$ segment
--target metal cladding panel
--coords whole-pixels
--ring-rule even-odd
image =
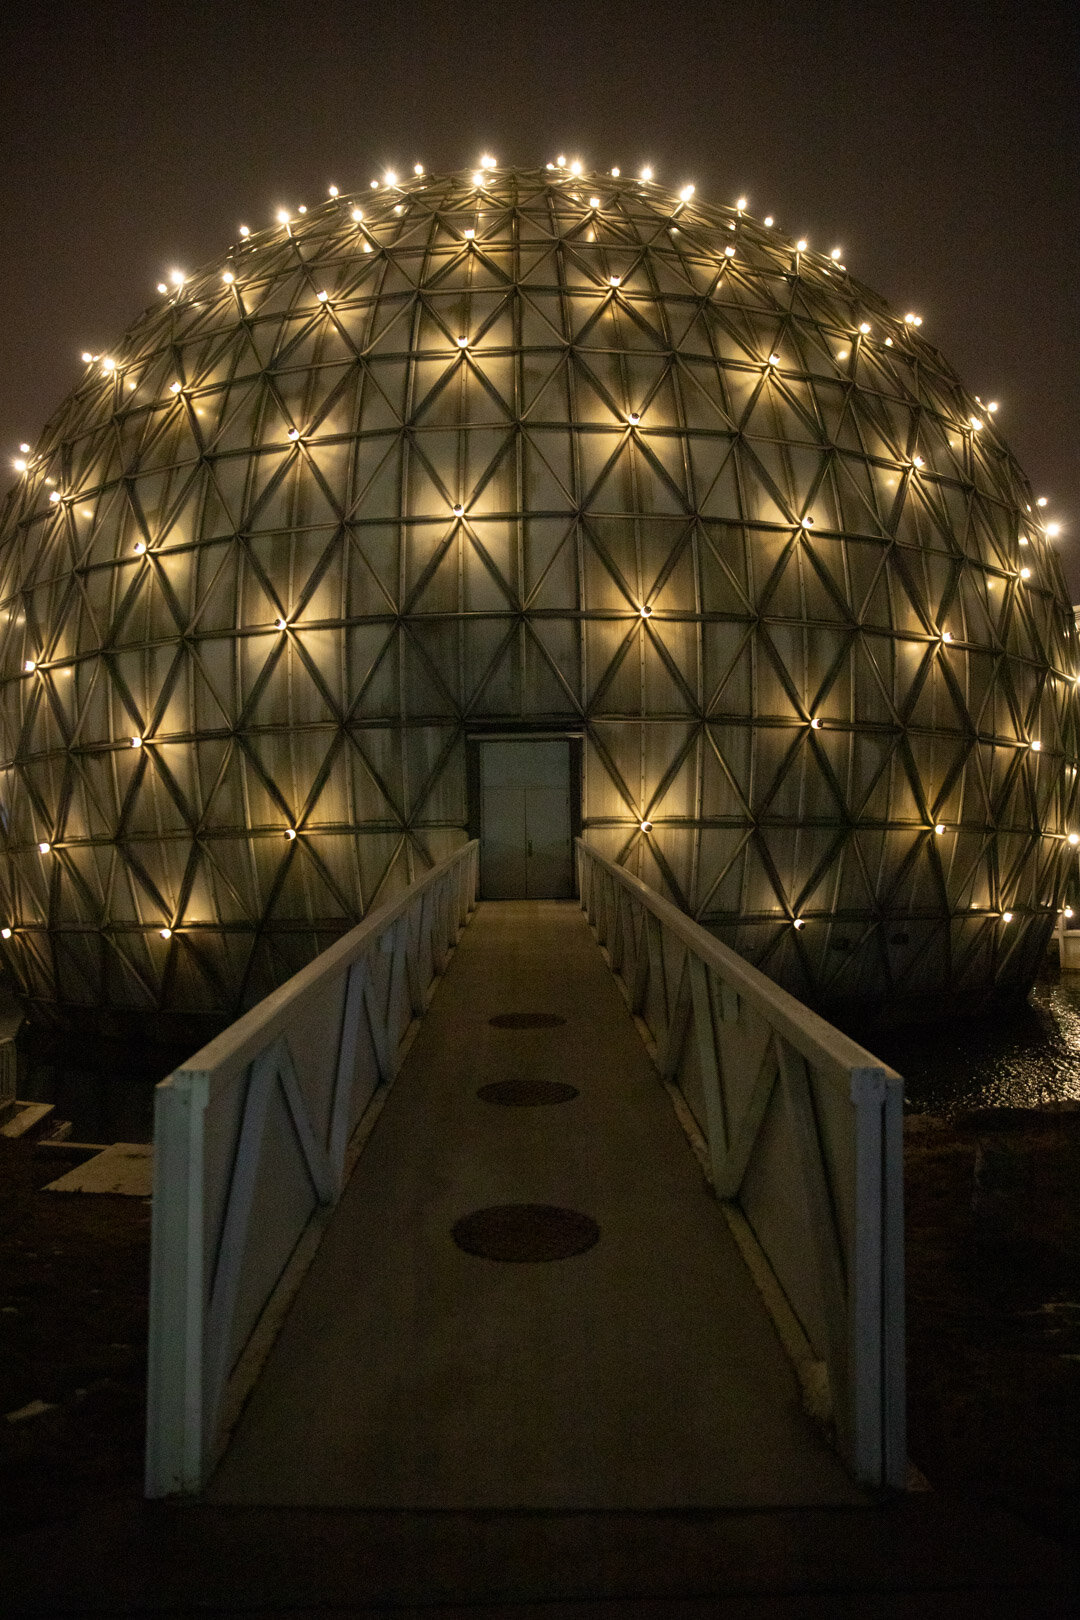
[[[655,183],[552,169],[428,177],[329,202],[241,242],[144,313],[110,355],[97,357],[36,444],[0,521],[0,727],[5,955],[43,1015],[235,1013],[466,838],[465,733],[491,726],[571,726],[585,735],[583,832],[792,989],[822,1007],[924,1014],[1027,988],[1062,894],[1077,787],[1076,628],[1056,560],[1029,489],[992,419],[915,327],[839,266],[739,211],[678,198]]]

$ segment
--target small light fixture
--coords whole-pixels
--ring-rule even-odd
[[[320,290],[316,295],[317,299],[320,303],[327,303],[329,296],[328,292],[324,290]]]
[[[475,228],[466,228],[463,233],[465,239],[470,241],[475,239]]]
[[[241,224],[239,228],[239,235],[245,239],[249,237],[251,233],[249,227],[245,224]]]
[[[771,353],[768,358],[768,364],[773,367],[780,365],[780,356],[776,353]]]
[[[26,472],[27,464],[24,458],[17,458],[12,463],[14,470],[19,473]]]
[[[40,854],[45,855],[51,852],[51,844],[47,841],[41,841],[38,846]]]
[[[651,166],[646,165],[640,172],[640,178],[645,181],[652,181],[654,174],[654,172]]]
[[[583,172],[583,166],[580,160],[573,160],[570,165],[570,170],[571,174],[578,176]]]
[[[921,469],[924,465],[924,459],[919,455],[913,456],[912,465],[914,469]]]
[[[613,167],[610,172],[613,178],[619,178],[621,174],[621,171],[619,167]]]
[[[939,822],[935,824],[934,831],[936,836],[941,836],[946,832],[946,827],[944,823]]]
[[[165,294],[168,292],[168,288],[167,284],[163,282],[159,282],[157,285],[157,291],[161,294]]]
[[[453,505],[452,511],[456,518],[464,515],[464,507],[459,503]]]
[[[424,172],[423,165],[419,163],[415,163],[413,170],[415,176],[421,176]]]
[[[477,171],[472,174],[472,184],[476,187],[482,187],[484,180],[483,172]]]
[[[284,631],[287,627],[287,621],[283,618],[280,617],[275,620],[275,628],[279,631]]]
[[[610,287],[616,288],[620,285],[621,277],[617,275],[611,275],[609,278]]]
[[[631,412],[628,416],[628,421],[631,426],[635,426],[639,424],[640,420],[640,414],[636,412]]]
[[[724,253],[725,257],[735,257],[736,248],[730,244],[725,246]]]
[[[59,492],[54,490],[49,494],[49,502],[54,505],[59,503],[62,498]]]
[[[298,208],[298,212],[300,215],[304,215],[307,213],[307,209],[306,205],[300,205]]]
[[[864,321],[860,323],[858,330],[863,335],[869,334],[871,330],[870,323]]]
[[[814,527],[814,519],[808,515],[801,518],[801,525],[804,529],[808,529]]]
[[[222,277],[223,282],[231,286],[235,281],[235,276],[233,272],[229,271],[224,271]]]
[[[283,225],[288,225],[290,217],[289,213],[286,210],[282,209],[277,212],[276,216],[277,222]]]
[[[590,197],[589,202],[590,207],[597,210],[601,205],[601,199],[598,197]]]
[[[1057,538],[1061,533],[1061,524],[1057,522],[1050,522],[1045,527],[1045,532],[1048,538]]]
[[[29,674],[33,673],[37,667],[36,661],[32,659],[28,659],[24,661],[23,668],[24,673]]]
[[[639,615],[643,620],[651,617],[653,611],[651,606],[647,604],[642,604],[639,609]]]
[[[179,381],[173,381],[170,385],[170,392],[175,395],[180,393],[182,390],[182,383]]]
[[[1036,505],[1041,508],[1045,508],[1048,503],[1048,498],[1044,496],[1041,496],[1036,499]],[[84,359],[89,358],[84,355]]]
[[[995,414],[999,408],[999,403],[996,401],[990,401],[987,406],[987,411],[991,414]]]
[[[743,212],[748,205],[748,199],[744,196],[737,199],[736,204],[736,208],[739,213]]]
[[[135,542],[133,549],[136,555],[142,555],[146,550],[146,543],[142,540]]]
[[[136,749],[141,748],[143,744],[143,738],[139,735],[135,735],[130,738],[130,744],[131,748]]]
[[[1070,845],[1074,847],[1080,844],[1080,834],[1074,832],[1069,834],[1067,840]]]
[[[799,239],[796,244],[796,251],[800,253],[805,252],[808,247],[808,241],[805,239]]]
[[[397,174],[393,171],[387,171],[384,176],[384,184],[389,187],[397,186]]]
[[[770,215],[765,217],[763,223],[765,227],[770,228],[774,225],[774,217]]]
[[[353,221],[358,223],[363,220],[363,212],[359,207],[351,209],[351,217]]]
[[[165,940],[172,938],[172,928],[164,927],[159,930],[160,937]]]
[[[296,829],[290,827],[285,830],[285,838],[290,841],[295,840],[297,836]]]
[[[330,185],[328,188],[328,195],[332,198],[336,198],[339,194],[339,188],[335,185]]]
[[[652,830],[653,823],[648,819],[644,819],[639,822],[640,832],[647,833]]]
[[[1023,566],[1019,572],[1019,577],[1023,580],[1028,580],[1031,576],[1031,569],[1027,566]]]
[[[1013,913],[1010,911],[1004,911],[1001,915],[1002,922],[1006,924],[1010,923],[1013,919]]]
[[[953,639],[952,633],[946,629],[941,632],[941,639],[943,643],[951,643]]]
[[[680,189],[679,194],[680,200],[684,202],[688,202],[694,193],[695,189],[694,184],[687,184]]]
[[[469,344],[469,337],[462,335],[457,338],[457,344],[459,348],[466,349]]]
[[[798,930],[804,928],[804,920],[800,917],[792,919],[792,927]]]
[[[12,937],[12,931],[10,927],[4,927],[0,932],[0,938],[7,940]]]
[[[817,716],[811,717],[810,724],[811,728],[816,730],[821,729],[822,723],[821,719]]]
[[[300,439],[300,432],[296,427],[288,429],[287,436],[290,441],[295,442]]]
[[[1037,739],[1031,741],[1029,746],[1033,752],[1041,752],[1041,741]]]
[[[842,251],[840,247],[834,247],[830,253],[830,257],[834,262],[838,262],[842,256]]]
[[[1063,910],[1063,915],[1066,920],[1070,919],[1074,916],[1073,908],[1066,906]],[[4,937],[9,937],[10,931],[6,930],[4,932]]]

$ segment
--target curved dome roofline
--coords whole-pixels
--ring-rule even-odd
[[[918,1012],[930,991],[962,1006],[1027,988],[1061,900],[1076,806],[1076,633],[1059,568],[1029,488],[994,421],[917,328],[847,271],[737,207],[717,207],[631,176],[499,168],[413,179],[335,198],[244,239],[172,288],[88,369],[37,445],[0,518],[0,721],[4,736],[2,946],[31,1004],[47,1017],[225,1015],[255,999],[386,895],[461,841],[471,821],[467,742],[480,729],[571,731],[582,738],[584,836],[638,871],[797,993],[837,1012],[875,1002]]]

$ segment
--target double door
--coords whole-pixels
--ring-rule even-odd
[[[490,738],[480,742],[480,890],[484,899],[563,899],[573,895],[570,747],[568,739]]]

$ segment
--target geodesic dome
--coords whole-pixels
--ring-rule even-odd
[[[109,355],[96,357],[35,446],[0,524],[5,954],[25,993],[42,1012],[231,1013],[253,1001],[468,836],[465,739],[483,729],[570,731],[583,737],[582,831],[795,992],[826,1008],[946,1009],[1028,987],[1059,905],[1076,785],[1076,634],[1063,582],[1025,480],[987,413],[918,330],[838,265],[736,208],[711,207],[642,179],[547,169],[420,177],[324,204],[249,237],[148,309]]]

